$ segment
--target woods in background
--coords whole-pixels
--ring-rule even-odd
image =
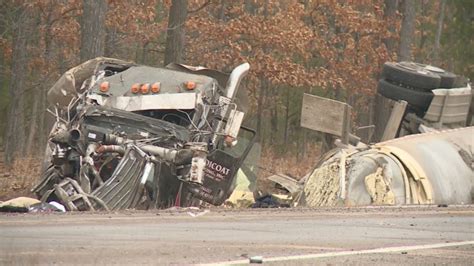
[[[251,71],[244,85],[250,100],[250,111],[245,121],[248,125],[257,129],[264,153],[276,156],[290,154],[302,157],[313,144],[325,138],[299,127],[302,94],[306,92],[347,102],[354,107],[354,128],[371,124],[371,101],[382,64],[386,61],[413,60],[423,63],[438,65],[448,70],[474,78],[474,34],[474,2],[467,0],[412,0],[372,0],[350,1],[321,0],[164,0],[119,1],[111,0],[73,0],[69,1],[51,0],[7,0],[0,3],[0,128],[4,129],[0,134],[0,144],[4,147],[6,164],[11,164],[15,157],[41,156],[52,121],[47,112],[46,92],[63,72],[85,60],[99,56],[114,57],[154,66],[162,66],[170,62],[179,62],[191,65],[199,65],[226,71],[245,61],[250,63]]]

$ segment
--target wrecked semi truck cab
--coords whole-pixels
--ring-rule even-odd
[[[187,206],[195,204],[201,200],[214,205],[220,205],[230,196],[235,175],[253,144],[255,131],[241,126],[246,106],[246,92],[239,89],[240,82],[250,69],[247,62],[235,68],[230,75],[210,69],[174,64],[161,68],[145,66],[110,58],[96,58],[74,68],[65,73],[48,92],[48,99],[55,109],[51,113],[57,118],[49,137],[43,174],[39,183],[33,188],[33,192],[44,202],[57,201],[65,205],[67,210],[101,210],[164,208],[172,205]]]

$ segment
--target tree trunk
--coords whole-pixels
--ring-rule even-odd
[[[398,61],[408,61],[412,59],[411,47],[414,39],[415,26],[416,20],[415,22],[416,10],[416,0],[403,0],[403,17],[400,35],[400,44],[399,48]]]
[[[104,55],[107,57],[114,57],[115,54],[116,44],[118,40],[117,35],[117,29],[114,26],[106,28],[106,34],[104,51]]]
[[[290,113],[289,115],[290,107],[290,89],[288,86],[286,89],[287,92],[286,97],[287,95],[285,105],[286,105],[285,116],[285,124],[284,139],[284,143],[285,151],[287,151],[289,143],[289,125],[290,127],[289,119]]]
[[[420,34],[420,40],[418,48],[418,52],[415,56],[415,61],[420,62],[424,62],[426,57],[426,56],[423,52],[424,46],[426,42],[428,36],[425,32],[425,27],[421,26],[419,36]],[[420,13],[421,17],[428,17],[428,12],[432,5],[428,6],[425,2],[421,1],[420,6]]]
[[[245,12],[254,15],[256,15],[257,10],[257,6],[255,2],[252,0],[245,0],[244,3],[244,8]]]
[[[43,81],[40,87],[41,91],[39,99],[40,107],[40,115],[38,125],[38,131],[39,141],[37,145],[36,150],[38,154],[42,154],[44,152],[44,148],[47,144],[47,139],[49,135],[50,129],[52,125],[51,120],[46,116],[48,115],[46,111],[48,107],[47,97],[47,93],[51,85],[51,76],[47,74],[46,80]],[[53,61],[52,54],[52,27],[53,21],[51,15],[50,15],[44,31],[44,42],[45,47],[43,56],[47,62]],[[52,4],[51,6],[50,14],[53,12]],[[48,69],[53,73],[53,69]]]
[[[33,19],[30,13],[27,9],[20,8],[18,12],[17,20],[13,28],[12,60],[10,85],[9,90],[11,100],[9,109],[8,124],[6,130],[5,161],[7,165],[11,165],[18,151],[22,151],[24,147],[26,137],[25,118],[24,114],[25,110],[24,93],[26,85],[28,67],[28,54],[27,47],[30,40],[33,27]]]
[[[257,106],[257,134],[258,138],[257,141],[259,141],[262,145],[263,146],[264,139],[263,128],[263,111],[265,99],[267,87],[268,82],[263,76],[261,79],[260,93],[259,93],[257,101],[258,101]]]
[[[393,34],[394,34],[396,30],[395,25],[396,19],[396,15],[398,4],[398,0],[385,0],[384,16],[385,20],[388,25],[388,29],[392,35]],[[390,55],[395,51],[396,41],[393,35],[390,37],[383,40],[386,47]]]
[[[166,42],[166,47],[165,52],[164,65],[166,65],[173,62],[178,63],[183,63],[183,58],[185,39],[185,24],[187,16],[187,8],[188,0],[173,0],[170,10],[169,16],[167,33]]]
[[[0,52],[0,92],[2,92],[7,86],[7,75],[5,69],[3,68],[6,64],[5,55],[3,52]],[[7,124],[6,121],[8,117],[7,118],[8,110],[8,106],[2,105],[0,107],[0,127],[1,129],[5,129]],[[4,130],[4,131],[0,133],[0,144],[4,150],[6,140],[5,136],[6,130]],[[6,26],[5,23],[0,23],[0,32],[4,32]],[[5,158],[0,158],[2,162]]]
[[[270,133],[271,139],[271,143],[273,144],[277,144],[278,142],[278,104],[276,104],[277,99],[274,98],[274,99],[272,102],[270,123],[271,135]]]
[[[40,119],[43,114],[41,110],[41,104],[40,106],[42,96],[43,84],[47,83],[46,78],[41,72],[33,71],[29,75],[32,82],[36,84],[37,83],[42,85],[34,86],[32,87],[27,94],[31,98],[27,100],[28,105],[24,112],[30,114],[29,119],[26,123],[28,126],[28,130],[25,129],[26,141],[23,148],[22,153],[29,157],[33,157],[36,153],[36,147],[38,143],[37,138],[39,127]],[[30,40],[30,45],[34,47],[35,46],[39,46],[41,41],[41,31],[37,31],[31,33]],[[34,27],[37,28],[41,25],[41,19],[37,16],[35,16],[35,23]],[[30,56],[35,57],[40,57],[43,55],[39,52],[36,54],[30,54]],[[45,31],[49,30],[47,27]],[[48,45],[46,41],[46,46]]]
[[[441,38],[445,12],[446,0],[442,0],[441,3],[440,12],[437,23],[437,29],[435,37],[435,43],[434,47],[433,58],[434,64],[439,64],[439,58],[440,42]]]
[[[100,56],[104,56],[105,44],[106,31],[105,28],[105,20],[107,8],[107,4],[106,0],[83,0],[83,12],[81,20],[81,45],[80,56],[81,62]]]
[[[40,106],[39,101],[40,101],[42,97],[41,96],[42,91],[41,88],[36,89],[38,90],[34,90],[33,106],[31,110],[31,115],[30,126],[28,134],[27,142],[26,143],[25,150],[26,154],[31,155],[35,153],[34,145],[35,143],[35,136],[37,135],[38,131],[38,127],[40,116],[42,113],[40,110]]]
[[[334,148],[334,143],[335,139],[333,135],[328,133],[321,133],[321,154],[323,154],[329,151]]]
[[[224,21],[226,20],[225,13],[227,4],[227,0],[221,0],[220,3],[220,5],[218,15],[219,20]]]

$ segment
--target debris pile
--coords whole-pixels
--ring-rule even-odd
[[[251,148],[255,137],[255,131],[241,126],[246,106],[245,91],[239,90],[240,81],[248,73],[249,65],[243,64],[234,69],[230,75],[210,69],[173,64],[165,68],[155,68],[108,58],[95,58],[66,72],[48,92],[48,99],[55,109],[49,111],[57,118],[50,134],[42,178],[32,190],[43,203],[54,201],[59,202],[69,211],[106,210],[162,208],[172,206],[195,206],[202,201],[215,205],[221,205],[232,193],[235,176]]]

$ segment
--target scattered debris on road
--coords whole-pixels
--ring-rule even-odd
[[[29,213],[42,212],[65,212],[65,208],[60,204],[56,202],[45,203],[33,198],[25,197],[19,197],[4,202],[0,202],[0,212],[11,212],[24,213],[31,212]]]
[[[19,197],[4,202],[0,202],[0,212],[28,212],[29,207],[35,204],[40,203],[42,202],[39,200],[27,197]]]
[[[263,257],[261,256],[253,256],[249,258],[249,263],[254,264],[262,264],[263,262]]]

